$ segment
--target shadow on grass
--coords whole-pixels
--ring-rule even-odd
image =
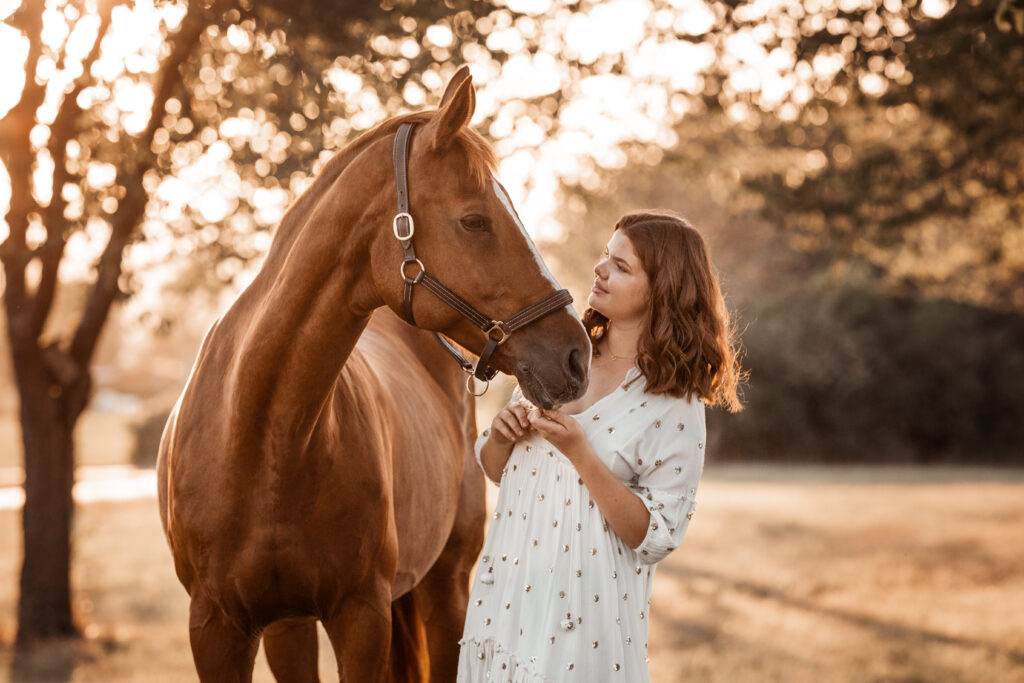
[[[10,669],[10,681],[29,683],[62,683],[71,681],[79,658],[80,640],[76,638],[67,638],[24,646],[14,646]]]
[[[659,575],[668,575],[679,581],[702,579],[717,583],[728,589],[756,599],[769,600],[785,606],[824,616],[871,631],[882,639],[890,641],[899,640],[918,645],[934,644],[981,650],[992,656],[1003,658],[1017,666],[1024,666],[1024,651],[1006,648],[983,640],[953,636],[936,631],[891,621],[852,611],[820,605],[810,600],[793,596],[773,587],[746,580],[736,579],[717,573],[692,567],[679,567],[666,564],[659,567]],[[687,632],[693,628],[692,624],[675,620],[674,626],[677,632]],[[699,642],[717,639],[716,633],[693,634]],[[704,630],[697,625],[698,632]]]

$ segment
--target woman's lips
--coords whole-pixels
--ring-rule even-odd
[[[607,293],[607,290],[603,289],[595,280],[595,282],[592,288],[592,292],[599,293]]]

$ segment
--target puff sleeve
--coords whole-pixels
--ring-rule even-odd
[[[634,477],[629,487],[646,505],[650,513],[650,521],[645,538],[635,550],[640,562],[650,564],[658,562],[681,544],[695,509],[695,498],[703,467],[706,432],[704,406],[698,398],[673,400],[667,408],[645,428],[645,432],[635,443],[635,449],[631,454]]]

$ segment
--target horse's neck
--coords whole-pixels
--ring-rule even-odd
[[[233,369],[226,381],[233,414],[243,421],[256,423],[260,432],[283,430],[299,439],[315,424],[374,307],[379,304],[369,268],[368,240],[359,238],[356,213],[346,217],[340,209],[332,216],[323,216],[321,211],[313,211],[285,252],[272,255],[251,286],[224,317],[230,330]],[[339,224],[347,238],[338,244]]]

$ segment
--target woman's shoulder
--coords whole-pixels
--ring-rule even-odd
[[[656,420],[681,422],[687,424],[696,422],[703,427],[705,414],[705,405],[702,399],[695,394],[687,396],[679,397],[668,394],[654,394],[644,391],[641,399],[657,416]]]
[[[649,434],[660,433],[662,425],[695,424],[703,425],[703,403],[698,399],[680,398],[662,394],[653,394],[647,391],[641,376],[637,381],[624,386],[616,399],[594,411],[583,421],[587,430],[599,436],[603,446],[612,450],[622,450]]]

